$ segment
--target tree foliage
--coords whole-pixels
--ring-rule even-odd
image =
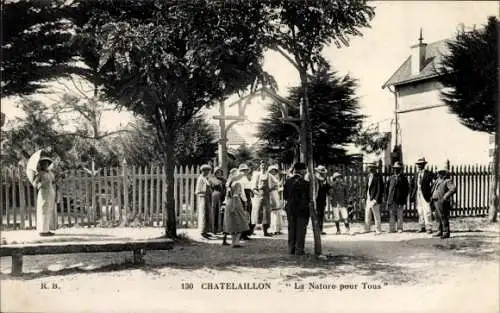
[[[181,127],[178,131],[174,152],[176,165],[197,165],[209,162],[215,157],[217,149],[217,143],[213,127],[201,116],[197,115]],[[146,122],[142,118],[138,118],[135,122],[132,130],[120,136],[115,137],[111,140],[111,144],[121,160],[125,159],[128,164],[138,165],[159,164],[163,164],[165,151],[162,150],[163,145],[159,145],[155,131],[154,126]]]
[[[50,110],[46,105],[39,101],[25,99],[20,103],[20,107],[26,116],[14,118],[9,129],[2,130],[2,166],[16,165],[25,161],[37,150],[51,148],[54,154],[62,158],[68,158],[74,142],[68,137],[61,134],[62,121],[55,115],[50,114]]]
[[[365,129],[361,130],[356,136],[353,142],[356,146],[360,147],[363,152],[371,154],[371,153],[378,154],[382,153],[390,143],[390,133],[386,133],[378,131],[378,127],[370,126]]]
[[[236,91],[245,89],[259,78],[264,81],[267,77],[262,70],[262,46],[258,44],[256,35],[262,27],[261,5],[256,2],[241,2],[237,4],[226,2],[183,1],[154,1],[155,9],[152,16],[141,19],[118,19],[103,26],[97,41],[100,51],[99,71],[106,77],[106,91],[109,96],[144,118],[155,127],[159,145],[163,146],[165,152],[167,183],[167,211],[166,236],[176,237],[173,181],[175,152],[174,147],[176,142],[178,129],[185,124],[203,108],[223,99]]]
[[[473,130],[494,133],[497,127],[498,85],[498,34],[497,30],[498,22],[497,17],[489,17],[487,25],[483,28],[470,31],[462,31],[458,33],[455,39],[448,42],[449,54],[443,56],[441,64],[437,69],[440,74],[439,79],[444,87],[441,92],[442,99],[461,120],[463,124]]]
[[[241,144],[233,153],[235,166],[239,166],[238,165],[243,163],[247,163],[253,159],[254,158],[254,154],[252,150],[245,144]]]
[[[464,125],[473,130],[495,134],[495,147],[492,170],[493,174],[490,195],[490,205],[489,217],[490,221],[497,221],[500,187],[499,168],[500,160],[498,116],[499,112],[498,93],[498,19],[493,16],[488,18],[488,23],[484,28],[459,32],[454,40],[448,42],[449,54],[443,56],[443,60],[437,68],[439,75],[438,79],[444,87],[441,92],[441,97],[444,103],[448,105],[451,111],[456,114]]]
[[[356,94],[356,81],[348,75],[342,77],[333,72],[324,69],[317,72],[310,82],[309,94],[311,123],[313,136],[313,152],[315,164],[331,164],[347,161],[345,146],[353,141],[359,132],[363,116],[359,112],[359,103]],[[257,136],[264,142],[263,149],[268,156],[288,164],[292,162],[299,139],[299,134],[295,128],[288,124],[283,123],[280,105],[273,102],[269,107],[270,115],[259,126]],[[289,101],[299,102],[304,92],[303,88],[295,87],[290,89]],[[290,109],[288,113],[292,118],[299,118],[299,113],[297,109]]]
[[[51,78],[56,77],[71,70],[74,66],[71,61],[74,55],[74,49],[72,43],[72,32],[73,26],[62,7],[65,7],[64,1],[42,1],[20,0],[18,1],[2,1],[2,20],[1,35],[2,65],[1,69],[2,83],[2,97],[13,95],[23,95],[32,93],[43,87],[43,82]]]

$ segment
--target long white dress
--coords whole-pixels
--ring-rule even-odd
[[[36,223],[36,228],[39,233],[45,233],[55,229],[54,217],[55,211],[55,193],[54,182],[55,178],[53,173],[49,171],[40,171],[35,178],[34,182],[36,187],[38,191],[37,200]]]

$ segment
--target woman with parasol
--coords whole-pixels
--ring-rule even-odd
[[[38,192],[37,198],[36,219],[36,228],[40,235],[41,236],[51,236],[55,234],[50,230],[55,230],[54,216],[55,212],[55,204],[56,196],[54,183],[55,177],[52,171],[53,160],[47,157],[41,157],[41,150],[39,150],[28,160],[27,169],[26,168],[28,177]]]

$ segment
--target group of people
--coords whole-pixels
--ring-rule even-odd
[[[207,165],[202,166],[202,173],[198,179],[196,190],[198,202],[199,218],[199,225],[202,236],[208,239],[214,234],[223,232],[223,244],[228,244],[226,238],[231,233],[233,247],[241,247],[239,239],[250,240],[257,224],[261,224],[265,237],[281,233],[281,225],[282,209],[287,213],[289,252],[296,255],[304,254],[305,235],[310,215],[311,202],[309,190],[312,175],[315,181],[315,192],[316,211],[321,233],[325,234],[323,226],[328,201],[332,209],[337,234],[341,234],[340,222],[343,222],[347,234],[352,234],[349,222],[350,217],[347,185],[340,173],[334,172],[330,177],[325,166],[319,165],[310,176],[304,163],[296,163],[291,170],[283,178],[277,165],[267,166],[266,161],[261,161],[258,169],[251,173],[249,168],[245,163],[231,170],[227,179],[224,179],[222,169],[216,168],[211,176],[211,167]],[[433,213],[439,227],[434,235],[443,238],[450,238],[449,218],[451,207],[451,198],[457,189],[450,176],[446,167],[439,168],[436,174],[426,169],[427,162],[424,157],[416,161],[418,171],[409,178],[403,173],[401,162],[395,162],[392,167],[394,171],[385,183],[376,163],[367,164],[368,178],[364,187],[366,199],[365,210],[364,233],[370,232],[373,218],[376,235],[382,234],[380,207],[384,203],[389,213],[389,232],[403,232],[403,211],[408,202],[414,203],[418,213],[420,231],[433,234],[432,219]],[[283,196],[278,195],[282,190]]]
[[[217,166],[211,174],[211,165],[201,165],[201,173],[197,180],[195,192],[197,197],[198,225],[202,238],[211,239],[218,233],[223,233],[223,245],[228,245],[226,236],[231,235],[232,239],[231,245],[236,248],[241,247],[239,239],[250,240],[254,233],[256,225],[261,224],[264,236],[268,237],[281,234],[282,204],[279,193],[282,189],[283,184],[278,166],[274,165],[268,167],[266,161],[260,161],[259,168],[252,173],[247,164],[240,164],[238,168],[231,169],[227,178],[224,178],[223,170]]]
[[[456,192],[457,188],[450,176],[446,166],[439,168],[436,174],[426,169],[427,161],[423,157],[416,161],[418,171],[408,180],[402,172],[402,164],[396,161],[393,167],[393,174],[389,177],[386,186],[383,182],[382,176],[377,170],[378,166],[374,163],[368,165],[369,171],[369,176],[366,188],[365,225],[365,231],[370,232],[372,214],[375,220],[376,234],[382,234],[380,212],[380,205],[385,201],[389,214],[389,232],[403,232],[403,210],[408,201],[414,204],[417,210],[420,228],[418,232],[426,232],[433,235],[432,224],[432,218],[433,212],[437,221],[438,230],[435,236],[445,239],[450,237],[449,219],[451,207],[451,198]]]

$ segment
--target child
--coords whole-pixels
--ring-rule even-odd
[[[341,174],[337,172],[335,172],[332,177],[332,180],[330,186],[330,197],[334,215],[334,219],[336,227],[336,233],[337,235],[341,234],[340,227],[340,219],[342,219],[348,233],[353,234],[350,230],[349,219],[347,208],[347,196],[346,187]]]

